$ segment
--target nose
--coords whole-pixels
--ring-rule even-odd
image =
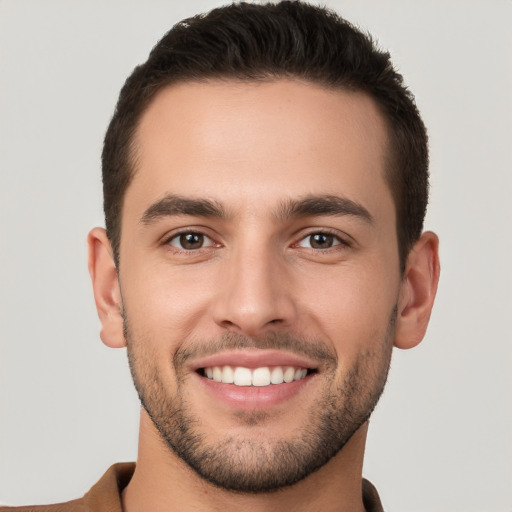
[[[214,321],[225,330],[234,331],[253,337],[259,337],[269,330],[288,328],[294,322],[296,315],[296,307],[293,297],[293,289],[290,270],[284,261],[270,248],[257,248],[253,246],[235,251],[224,261],[214,307]]]

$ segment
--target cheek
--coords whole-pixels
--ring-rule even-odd
[[[182,339],[185,332],[190,330],[192,325],[202,317],[207,309],[212,285],[209,281],[207,273],[199,271],[195,268],[183,266],[178,268],[173,268],[163,263],[144,268],[139,272],[133,271],[123,277],[122,291],[126,313],[134,330],[143,330],[147,333],[159,333],[171,340],[176,337]],[[140,268],[133,264],[131,269]]]
[[[302,301],[310,316],[326,338],[333,344],[340,357],[351,357],[365,348],[371,349],[375,344],[380,344],[387,333],[390,319],[396,303],[398,290],[398,273],[387,272],[377,261],[374,265],[348,265],[333,269],[328,276],[316,276],[312,272],[304,283],[303,292],[310,299]],[[316,289],[313,301],[311,292]],[[319,288],[318,283],[324,283]]]

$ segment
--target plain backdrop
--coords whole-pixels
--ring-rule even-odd
[[[0,504],[48,503],[80,497],[114,461],[135,460],[138,423],[138,403],[123,350],[106,349],[98,338],[98,324],[86,267],[86,234],[91,227],[102,224],[100,158],[102,139],[122,83],[135,65],[143,61],[156,41],[179,19],[219,5],[213,0],[164,1],[122,0],[0,0]],[[414,350],[395,353],[388,386],[371,422],[364,474],[377,485],[386,509],[394,512],[421,511],[510,512],[512,508],[512,343],[510,331],[512,315],[512,2],[508,0],[452,0],[406,1],[334,0],[325,2],[353,22],[370,31],[391,54],[414,94],[430,133],[432,193],[426,228],[437,232],[441,240],[442,277],[429,331],[423,343]]]

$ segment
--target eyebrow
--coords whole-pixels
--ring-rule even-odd
[[[181,215],[198,216],[203,217],[222,218],[226,217],[225,211],[220,204],[214,201],[206,199],[195,199],[174,195],[166,195],[165,197],[148,207],[142,216],[141,222],[147,225],[152,223],[163,217]]]
[[[311,195],[297,200],[288,200],[278,209],[275,215],[277,219],[286,219],[294,217],[317,216],[353,216],[359,218],[369,224],[373,224],[374,219],[370,212],[362,205],[350,199],[333,195]]]
[[[284,202],[274,213],[275,220],[284,220],[295,217],[320,216],[352,216],[357,217],[370,224],[374,222],[373,217],[369,211],[360,204],[347,198],[331,195],[310,195],[300,199],[291,199]],[[197,216],[201,217],[225,219],[227,215],[222,205],[215,201],[207,199],[197,199],[169,194],[146,209],[141,219],[142,224],[149,225],[163,217],[181,215]]]

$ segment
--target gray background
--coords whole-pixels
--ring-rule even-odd
[[[177,20],[219,4],[215,1],[0,0],[0,504],[22,504],[52,502],[81,496],[112,462],[135,459],[138,415],[138,404],[128,371],[124,350],[109,350],[101,344],[86,266],[86,232],[94,225],[102,225],[100,166],[101,141],[120,87],[134,65],[144,60],[155,41]],[[432,201],[426,227],[435,230],[441,238],[442,275],[438,298],[427,337],[418,348],[394,355],[389,385],[371,423],[364,474],[376,484],[388,511],[512,511],[512,347],[510,329],[512,314],[512,277],[510,258],[512,251],[512,2],[506,0],[368,1],[326,1],[350,20],[371,31],[390,52],[416,96],[431,136]]]

